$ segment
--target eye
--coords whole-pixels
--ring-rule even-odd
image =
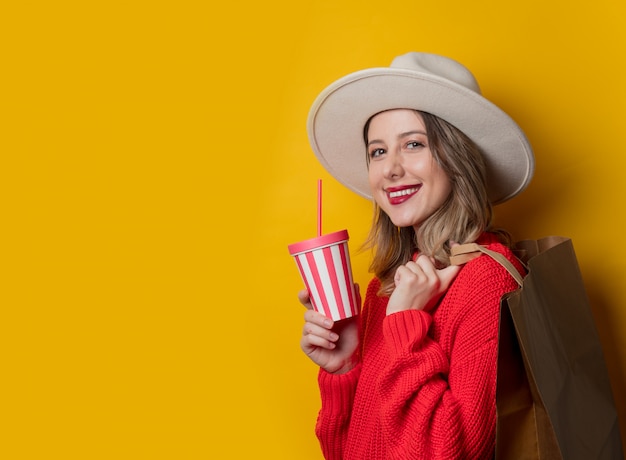
[[[406,146],[409,149],[416,149],[421,148],[425,146],[422,142],[416,141],[411,141],[407,143]]]
[[[369,153],[369,157],[372,159],[376,158],[380,156],[385,153],[385,150],[381,148],[374,148],[376,149],[372,149]]]

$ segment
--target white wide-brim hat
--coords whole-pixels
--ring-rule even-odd
[[[366,160],[366,151],[363,136],[364,127],[368,119],[379,112],[392,109],[415,109],[438,116],[462,131],[477,144],[484,156],[487,168],[487,192],[492,204],[504,202],[524,190],[531,180],[534,170],[534,158],[531,147],[523,131],[506,113],[482,96],[476,79],[463,65],[449,58],[433,54],[412,52],[395,58],[390,67],[366,69],[352,73],[334,82],[321,92],[310,109],[307,126],[310,144],[322,165],[338,181],[361,196],[371,199]]]

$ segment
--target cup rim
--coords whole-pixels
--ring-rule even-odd
[[[321,249],[345,241],[349,239],[348,231],[346,229],[316,237],[299,242],[288,245],[288,249],[291,255],[293,256],[316,249]]]

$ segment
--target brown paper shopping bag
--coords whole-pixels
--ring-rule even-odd
[[[618,420],[603,353],[571,240],[563,237],[549,237],[539,240],[531,240],[518,243],[520,258],[528,267],[528,274],[523,279],[505,257],[474,244],[455,247],[451,263],[460,263],[471,258],[471,251],[479,251],[495,258],[517,279],[521,287],[502,298],[498,361],[497,404],[498,413],[496,459],[622,460],[624,456],[620,436]]]

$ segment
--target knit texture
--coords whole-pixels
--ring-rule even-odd
[[[504,268],[488,256],[480,256],[465,265],[436,309],[430,312],[408,310],[386,316],[387,297],[377,297],[380,281],[375,278],[369,284],[360,318],[360,362],[354,369],[343,375],[332,375],[321,369],[318,377],[322,404],[316,426],[316,432],[325,458],[331,460],[423,459],[487,459],[493,457],[495,448],[497,347],[500,298],[506,293],[517,289],[517,284]],[[510,251],[489,234],[484,234],[478,242],[506,256],[523,274],[523,269]]]

